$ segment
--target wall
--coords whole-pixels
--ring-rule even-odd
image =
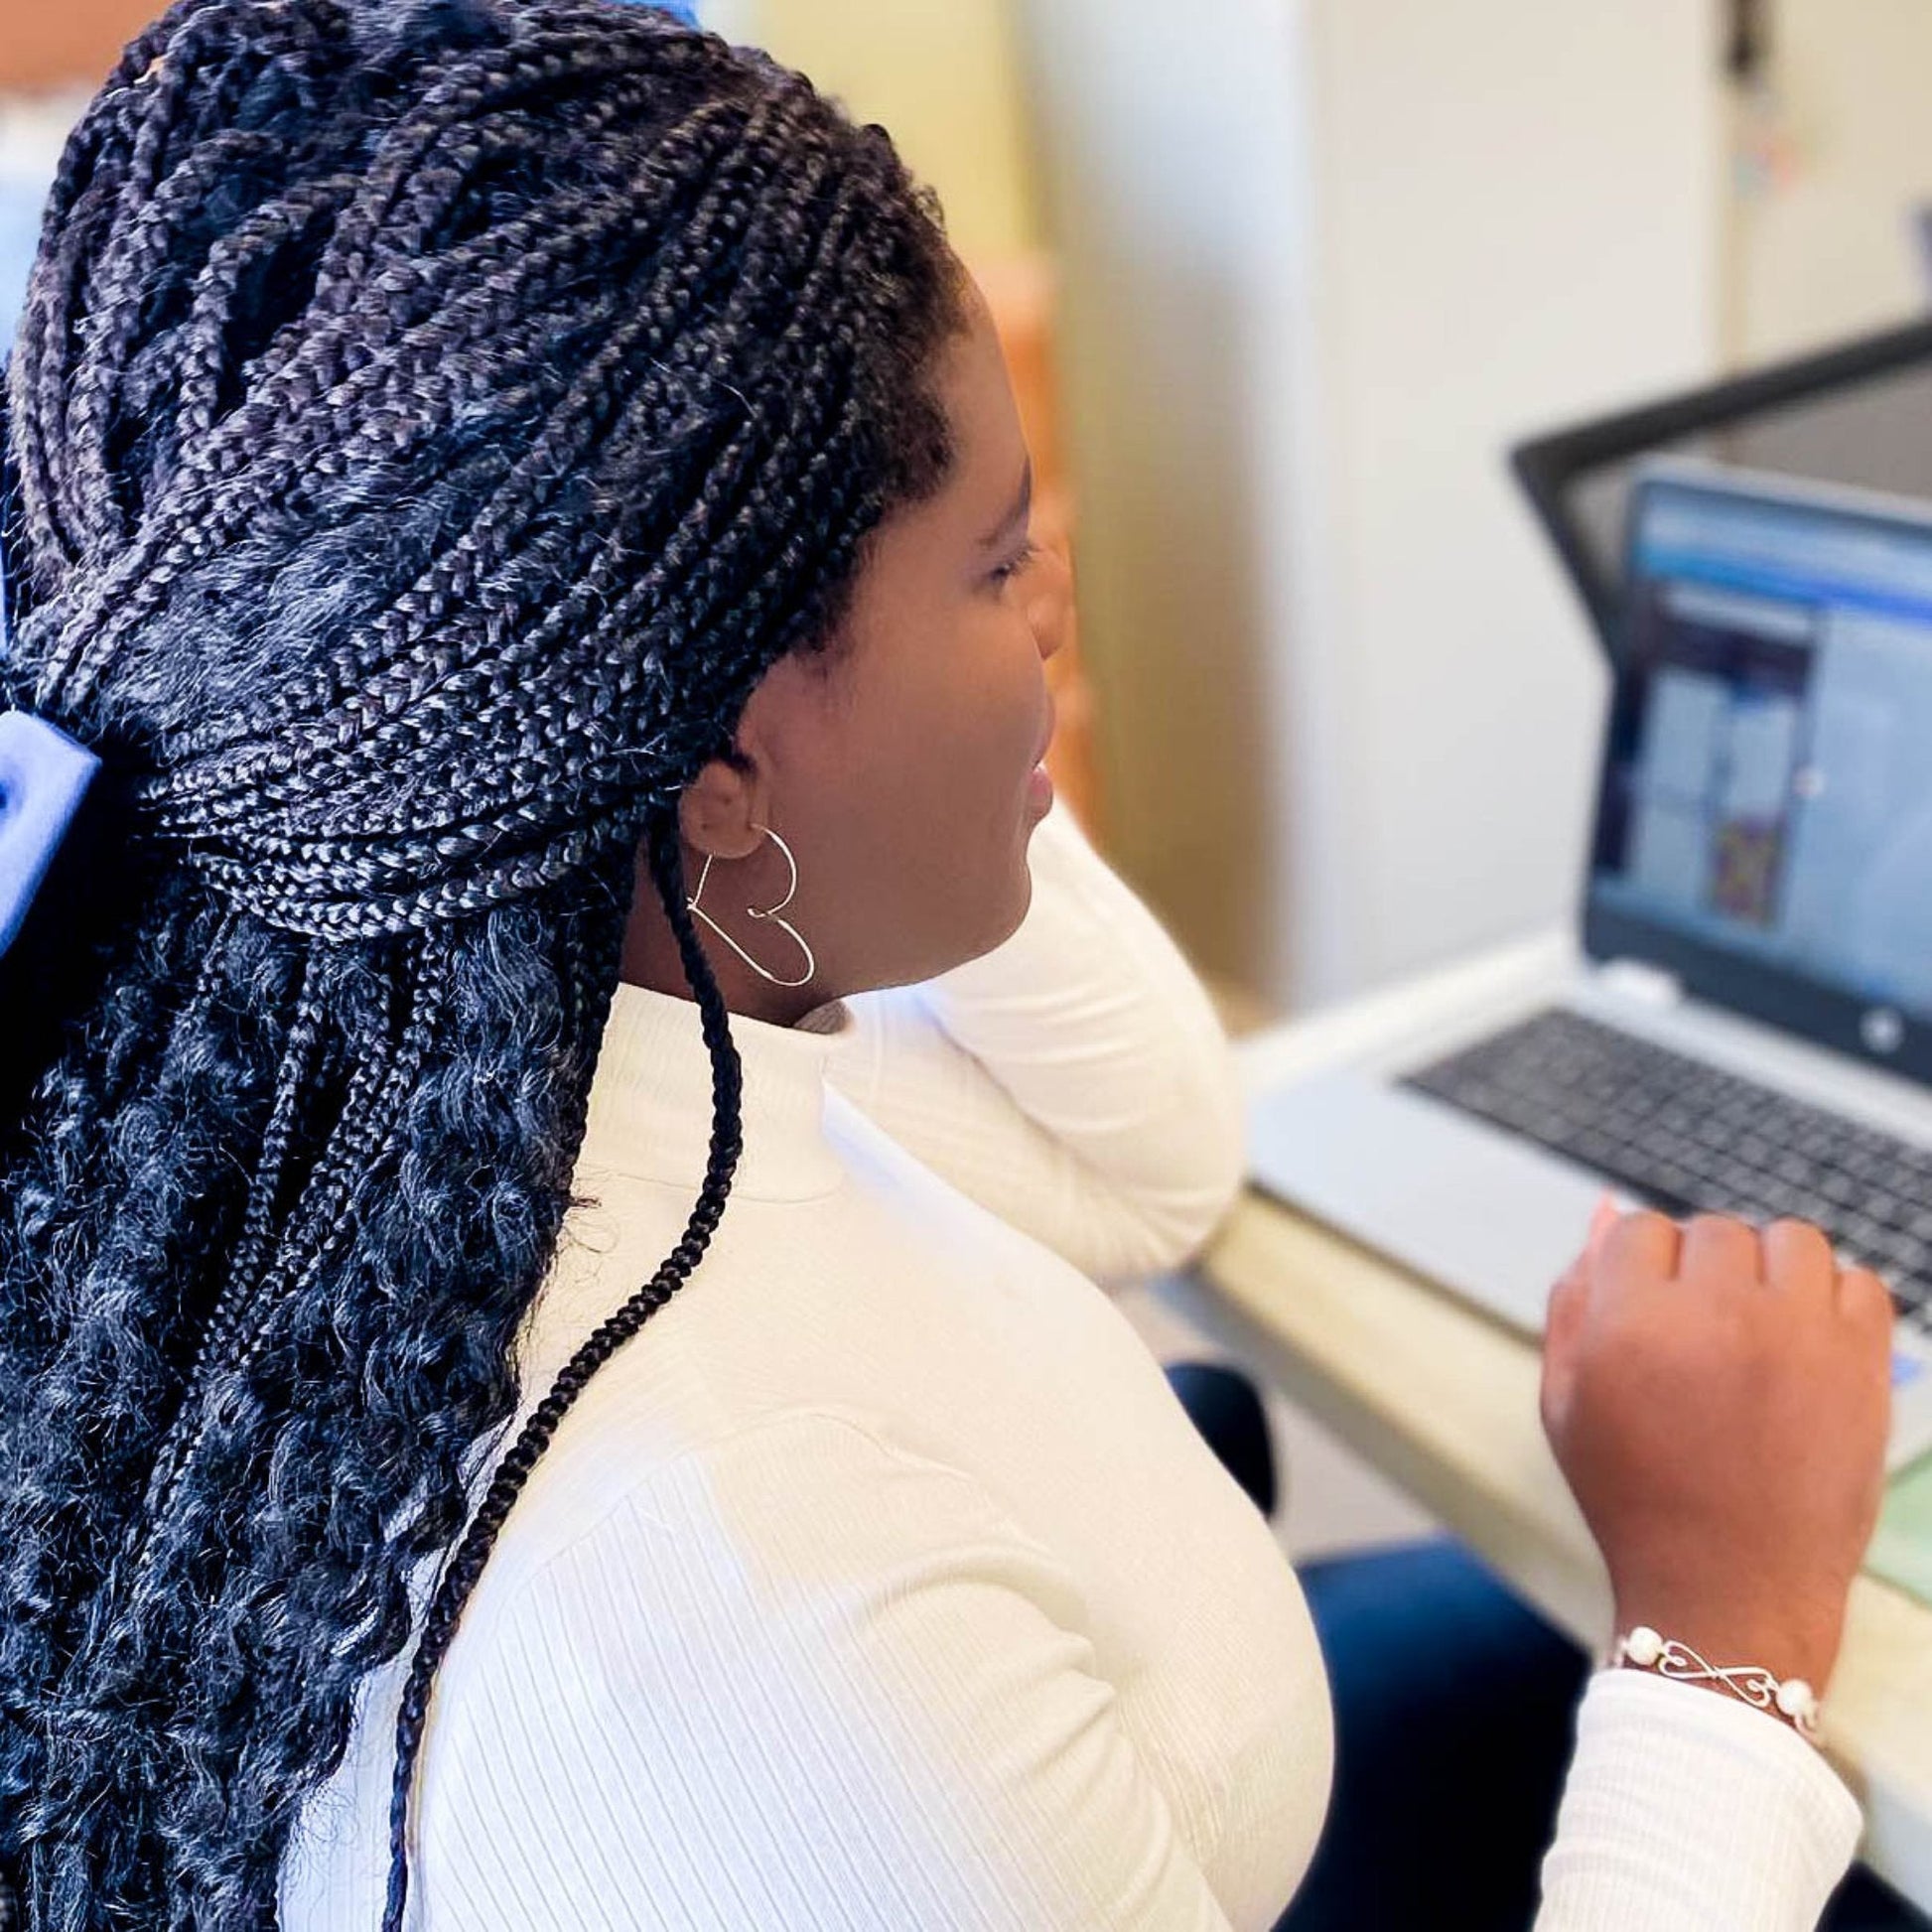
[[[0,354],[11,345],[20,303],[39,241],[43,204],[68,131],[84,107],[88,96],[84,88],[69,92],[0,93]]]
[[[1296,90],[1286,13],[1263,0],[1202,0],[1183,10],[1152,0],[1035,0],[1022,9],[1050,232],[1062,273],[1062,373],[1082,501],[1081,600],[1105,748],[1111,852],[1205,966],[1253,984],[1265,981],[1280,802],[1270,717],[1267,595],[1276,543],[1299,543],[1298,519],[1271,515],[1267,473],[1287,426],[1279,408],[1306,341],[1291,320],[1305,249],[1301,144],[1286,109]]]
[[[939,191],[955,241],[969,257],[1008,255],[1037,242],[1039,224],[1010,0],[708,0],[701,10],[707,26],[764,48],[849,103],[862,117],[889,125],[913,169]]]
[[[124,43],[162,10],[162,0],[0,0],[0,90],[62,87],[81,80],[94,85],[107,74]]]
[[[913,166],[942,192],[957,241],[969,254],[1004,255],[1035,244],[1039,231],[1009,0],[701,0],[707,25],[766,48],[899,133]],[[0,91],[99,80],[124,43],[159,11],[164,0],[0,0]]]
[[[1329,272],[1321,371],[1335,413],[1329,446],[1340,585],[1323,673],[1338,682],[1354,735],[1323,823],[1354,828],[1352,930],[1317,935],[1318,993],[1377,979],[1565,915],[1584,847],[1600,694],[1598,662],[1501,467],[1504,446],[1523,432],[1704,377],[1713,365],[1719,198],[1713,13],[1680,0],[1589,0],[1553,9],[1541,0],[1331,0],[1316,16],[1318,161],[1331,218],[1322,258]]]
[[[1082,595],[1112,742],[1114,840],[1127,868],[1208,962],[1294,1004],[1318,1001],[1566,914],[1580,858],[1601,672],[1501,467],[1512,436],[1707,374],[1715,357],[1718,128],[1713,10],[1667,0],[1029,0],[1025,30],[1068,301],[1066,360],[1085,509]]]
[[[1788,175],[1739,200],[1738,213],[1735,353],[1744,362],[1770,359],[1895,321],[1926,309],[1929,285],[1912,212],[1932,198],[1932,7],[1919,0],[1776,0],[1771,10],[1775,115],[1762,130],[1774,154],[1782,147]]]
[[[69,128],[116,62],[125,43],[162,10],[163,0],[0,0],[0,354],[10,347],[26,278],[39,238],[42,206]]]

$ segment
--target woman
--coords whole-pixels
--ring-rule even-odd
[[[0,1843],[30,1928],[978,1927],[1265,1926],[1295,1888],[1323,1811],[1329,1734],[1315,1649],[1294,1581],[1119,1317],[1086,1281],[1172,1261],[1203,1236],[1236,1184],[1240,1139],[1223,1050],[1200,993],[1149,917],[1048,808],[1045,683],[1059,600],[1029,555],[1027,460],[988,318],[889,146],[759,60],[606,0],[185,0],[129,50],[64,159],[10,377],[9,702],[99,754],[128,883],[97,942],[64,900],[68,968],[42,980],[33,1092],[0,1156]],[[1623,1223],[1562,1300],[1552,1417],[1632,1615],[1823,1681],[1875,1487],[1883,1399],[1883,1294],[1791,1235],[1762,1291],[1755,1236]],[[1849,1857],[1857,1812],[1809,1747],[1775,1718],[1631,1672],[1591,1691],[1546,1916],[1549,1928],[1803,1923]],[[1713,1436],[1687,1470],[1633,1382],[1695,1372]],[[1768,1349],[1748,1376],[1714,1341],[1801,1325],[1811,1382]],[[1801,1467],[1774,1412],[1802,1401],[1827,1444]],[[1720,1827],[1710,1841],[1668,1799],[1704,1786]],[[1683,1271],[1704,1313],[1655,1307]]]

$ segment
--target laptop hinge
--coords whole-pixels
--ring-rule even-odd
[[[1683,983],[1674,975],[1647,962],[1625,957],[1605,961],[1598,970],[1598,980],[1607,990],[1645,1006],[1660,1008],[1678,1006],[1684,999]]]

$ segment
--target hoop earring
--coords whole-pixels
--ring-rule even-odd
[[[758,961],[700,902],[716,857],[707,854],[696,889],[687,902],[689,911],[714,932],[743,962],[771,985],[792,990],[808,985],[816,976],[816,960],[810,945],[791,923],[779,916],[795,897],[799,880],[797,861],[786,843],[773,829],[760,828],[784,857],[789,873],[789,884],[781,899],[767,909],[746,908],[746,918],[756,922],[768,922],[787,936],[802,952],[806,966],[802,978],[782,978]]]

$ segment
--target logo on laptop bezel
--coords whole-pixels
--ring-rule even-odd
[[[1863,1016],[1860,1029],[1862,1039],[1869,1052],[1886,1057],[1894,1056],[1905,1042],[1906,1027],[1903,1016],[1894,1008],[1882,1006],[1866,1010]]]

